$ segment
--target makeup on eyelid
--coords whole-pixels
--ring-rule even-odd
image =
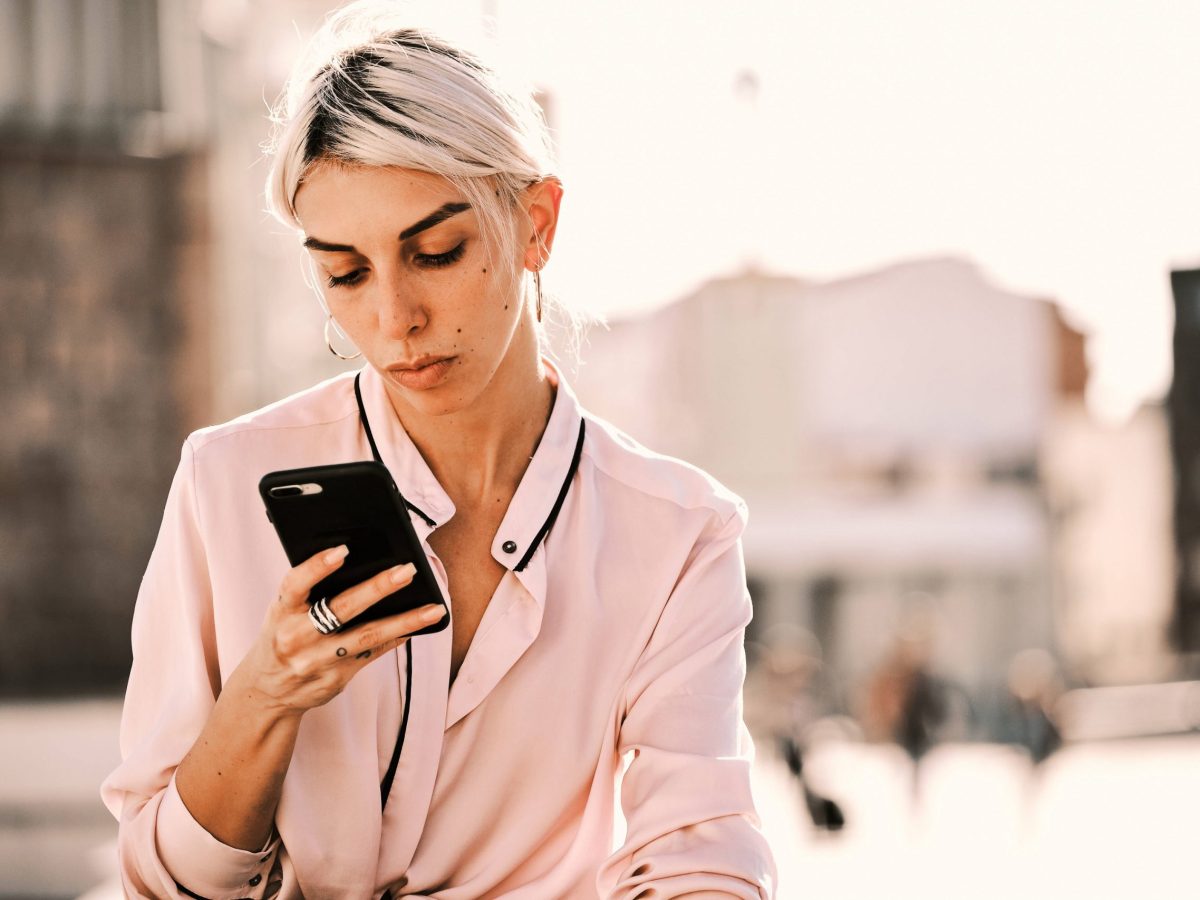
[[[432,269],[448,267],[459,261],[465,252],[466,243],[465,239],[455,247],[445,252],[436,254],[416,254],[413,259],[419,267]],[[353,286],[361,280],[363,269],[356,269],[344,275],[330,275],[327,280],[328,286],[332,288],[346,286]]]

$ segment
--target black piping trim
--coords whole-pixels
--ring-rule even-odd
[[[381,795],[381,808],[385,808],[391,790],[406,736],[411,702],[411,688],[413,667],[411,639],[405,642],[406,660],[406,672],[402,720],[390,763],[380,787]],[[370,427],[361,392],[360,381],[362,373],[357,373],[354,380],[354,387],[360,420],[371,448],[375,462],[384,465]],[[407,508],[417,513],[432,529],[437,524],[426,514],[402,497]]]
[[[355,395],[358,406],[360,420],[368,440],[374,460],[384,466],[370,426],[362,397],[360,385],[361,372],[355,375],[354,385]],[[437,528],[437,523],[431,518],[407,499],[402,497],[406,507],[417,514],[431,528]]]
[[[411,697],[411,686],[413,666],[411,639],[405,642],[406,656],[406,670],[405,693],[400,730],[390,763],[380,788],[381,794],[381,809],[386,807],[398,765],[401,752],[404,745],[409,716]]]
[[[182,893],[191,898],[195,898],[195,900],[208,900],[208,899],[191,891],[176,881],[175,883],[178,890]]]
[[[407,508],[418,515],[431,528],[436,528],[438,524],[421,510],[404,497],[404,502]]]
[[[513,569],[518,572],[523,571],[537,548],[551,528],[563,504],[578,467],[581,457],[585,433],[585,421],[581,418],[578,437],[570,467],[551,512],[520,561]]]
[[[354,384],[355,394],[360,416],[360,420],[362,424],[372,452],[373,458],[378,462],[382,464],[382,460],[368,420],[360,387],[361,373],[357,373],[355,377]]]

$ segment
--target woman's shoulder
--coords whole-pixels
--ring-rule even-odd
[[[188,436],[187,443],[193,453],[207,455],[224,451],[235,452],[248,441],[256,443],[269,442],[279,436],[293,441],[300,431],[339,425],[350,417],[357,421],[357,406],[354,396],[354,372],[350,370],[223,423],[200,428]]]
[[[723,524],[737,514],[744,521],[748,515],[745,501],[711,474],[690,462],[649,448],[608,421],[590,413],[586,413],[588,458],[604,477],[650,504],[675,508],[679,511],[714,516]]]

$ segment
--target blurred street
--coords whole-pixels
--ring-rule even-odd
[[[910,820],[910,764],[899,748],[848,744],[824,746],[806,766],[815,785],[833,795],[846,809],[847,827],[840,835],[815,834],[789,801],[795,794],[786,771],[774,761],[760,766],[757,795],[780,867],[780,898],[965,898],[1171,898],[1196,896],[1190,818],[1200,791],[1200,735],[1070,746],[1046,763],[1039,791],[1026,807],[1028,763],[1016,750],[996,745],[949,745],[933,750],[923,765],[921,810]]]
[[[1200,734],[1069,746],[1044,765],[1037,794],[1030,794],[1027,763],[1017,751],[996,745],[944,745],[932,751],[922,765],[920,809],[911,820],[911,767],[898,747],[829,742],[815,746],[805,766],[814,786],[834,797],[845,809],[848,827],[839,834],[817,833],[800,813],[798,788],[768,745],[760,748],[755,793],[780,866],[780,900],[818,896],[842,898],[1170,898],[1195,896],[1190,817],[1200,793]],[[0,705],[0,886],[1,897],[120,897],[119,890],[101,887],[111,871],[115,827],[99,803],[96,785],[117,759],[116,737],[120,706],[115,700]]]

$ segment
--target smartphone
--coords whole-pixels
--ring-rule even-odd
[[[434,603],[446,606],[403,499],[387,468],[375,461],[364,461],[270,472],[259,481],[260,494],[290,563],[294,566],[321,551],[345,544],[350,551],[341,566],[313,587],[307,600],[311,604],[323,597],[328,599],[390,567],[411,562],[417,570],[411,583],[375,603],[353,619],[354,623],[374,620]],[[412,633],[418,635],[442,631],[450,621],[448,611],[439,622]]]

